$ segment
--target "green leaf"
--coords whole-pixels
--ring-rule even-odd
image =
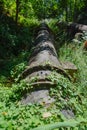
[[[75,127],[81,124],[82,123],[87,123],[87,120],[86,122],[83,118],[82,120],[77,120],[79,121],[72,120],[63,122],[53,123],[55,124],[50,124],[42,126],[40,126],[36,128],[32,129],[33,130],[42,130],[40,129],[45,130],[52,130],[57,128],[61,128],[66,127],[64,128],[71,127]]]

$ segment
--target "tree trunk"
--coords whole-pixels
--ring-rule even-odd
[[[68,22],[68,5],[67,0],[66,1],[66,5],[65,9],[66,15],[66,22]]]
[[[19,7],[19,0],[16,0],[16,18],[15,16],[16,25],[18,25],[18,19]]]

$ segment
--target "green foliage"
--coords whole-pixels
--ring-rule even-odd
[[[78,16],[84,15],[85,13],[86,12],[81,12],[81,10],[84,10],[86,8],[85,0],[38,0],[40,1],[36,0],[21,0],[20,2],[19,0],[18,15],[19,15],[18,18],[18,22],[22,22],[27,19],[29,20],[30,19],[37,19],[41,20],[47,18],[57,18],[58,20],[71,21],[76,21],[74,22],[78,21],[78,19],[80,20]],[[3,0],[2,0],[3,6],[5,11],[11,16],[15,19],[16,13],[16,1],[12,0],[13,1],[7,0],[9,1]]]
[[[40,128],[47,129],[56,129],[60,128],[65,129],[73,129],[71,130],[81,129],[85,130],[87,126],[86,125],[87,113],[86,109],[87,109],[86,101],[87,103],[86,94],[87,96],[86,89],[86,79],[87,75],[86,68],[86,61],[87,57],[85,53],[84,54],[80,46],[69,44],[70,45],[65,45],[61,48],[60,53],[60,58],[63,62],[63,60],[74,62],[78,69],[78,73],[76,76],[76,81],[77,82],[73,83],[66,78],[61,75],[56,75],[55,71],[48,77],[51,81],[57,84],[54,88],[50,88],[50,96],[54,97],[56,101],[56,102],[47,108],[42,104],[35,104],[21,105],[20,99],[24,93],[30,93],[33,86],[22,81],[19,83],[13,83],[11,88],[6,87],[5,83],[0,83],[0,128],[1,130],[8,129],[6,130],[13,129],[19,129],[21,130],[26,129],[24,130],[33,129],[42,129]],[[22,54],[18,57],[18,59],[15,59],[16,63],[14,66],[14,69],[11,70],[14,79],[18,76],[25,67],[24,63],[23,62],[19,63],[19,59],[24,60],[27,55],[24,55],[24,53],[20,53]],[[67,118],[62,114],[61,110],[63,110],[63,109],[67,110],[68,109],[73,111],[75,116],[74,119],[70,120],[71,117]],[[44,118],[42,114],[46,112],[50,112],[51,116],[47,118]],[[84,70],[85,67],[85,72]],[[15,71],[13,70],[16,69]],[[54,123],[57,122],[59,123]]]
[[[73,129],[71,130],[74,130],[73,127],[76,128],[74,127],[84,124],[82,123],[86,124],[87,122],[87,121],[83,119],[82,121],[81,119],[78,121],[72,120],[70,121],[60,122],[53,124],[46,125],[44,126],[38,127],[34,129],[31,130],[42,130],[40,129],[47,130],[53,130],[57,128],[62,128],[60,127],[65,128],[69,128],[69,127]]]
[[[0,15],[1,13],[0,20],[0,130],[15,130],[46,129],[54,129],[58,130],[59,129],[82,130],[86,130],[87,128],[87,90],[86,92],[87,86],[87,57],[86,53],[81,46],[74,43],[70,43],[62,46],[59,52],[59,41],[63,41],[64,44],[66,34],[62,29],[60,33],[55,25],[58,20],[76,21],[75,17],[81,13],[82,9],[86,9],[86,1],[77,0],[54,0],[38,0],[21,0],[19,5],[18,20],[18,26],[15,22],[16,10],[16,2],[13,0],[2,0],[0,7]],[[48,18],[44,20],[49,24],[52,29],[56,37],[56,48],[60,56],[60,61],[70,61],[74,63],[78,68],[78,72],[75,76],[75,84],[61,74],[56,75],[56,72],[53,72],[48,78],[54,83],[56,83],[56,86],[50,88],[50,96],[55,97],[55,103],[46,108],[44,104],[34,104],[22,105],[20,100],[24,95],[26,93],[30,93],[32,89],[34,89],[31,83],[35,81],[36,77],[32,78],[31,82],[28,84],[23,81],[17,83],[20,76],[23,71],[26,67],[27,63],[29,60],[29,56],[31,53],[31,47],[33,46],[34,36],[34,31],[37,26],[43,18]],[[71,120],[72,117],[67,117],[63,115],[62,110],[71,110],[74,114],[74,119]],[[43,117],[43,113],[50,112],[52,116],[45,118]],[[85,37],[86,40],[86,36]]]

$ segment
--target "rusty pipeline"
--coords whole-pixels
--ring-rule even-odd
[[[33,77],[36,77],[36,80],[31,84],[36,85],[53,85],[53,84],[47,77],[54,71],[67,77],[70,78],[66,72],[63,68],[58,58],[56,50],[54,46],[54,38],[53,34],[51,30],[46,23],[41,23],[37,29],[36,32],[36,36],[34,46],[34,48],[29,61],[27,69],[22,73],[22,78],[25,79],[26,82],[30,82]]]

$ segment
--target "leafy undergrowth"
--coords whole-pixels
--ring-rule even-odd
[[[82,49],[82,47],[73,43],[70,43],[70,44],[62,46],[60,50],[60,60],[63,61],[69,61],[74,63],[78,69],[77,73],[75,76],[75,81],[74,83],[68,80],[66,77],[60,76],[59,77],[54,74],[53,74],[49,77],[52,81],[57,83],[56,87],[52,88],[50,88],[50,95],[54,97],[56,101],[48,107],[44,107],[44,103],[42,104],[37,104],[21,105],[20,100],[20,99],[22,95],[25,90],[29,92],[32,87],[31,85],[27,85],[26,83],[22,81],[19,83],[17,83],[17,80],[21,72],[25,69],[26,63],[26,58],[29,54],[25,53],[27,54],[22,53],[20,59],[20,56],[14,60],[16,62],[11,61],[9,62],[14,64],[13,68],[10,68],[10,74],[12,79],[13,79],[12,83],[5,84],[7,83],[3,82],[6,80],[7,81],[6,77],[2,78],[3,77],[1,74],[0,87],[0,130],[29,130],[33,129],[38,130],[42,130],[40,129],[47,130],[69,129],[72,130],[86,130],[87,128],[87,56],[86,52]],[[62,110],[69,110],[73,112],[74,116],[73,117],[68,115],[66,118],[62,112]],[[43,115],[46,114],[46,116]]]

